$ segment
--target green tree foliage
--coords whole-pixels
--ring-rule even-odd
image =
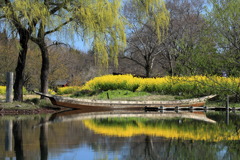
[[[49,17],[45,17],[50,21],[54,21],[54,23],[50,24],[40,22],[40,26],[36,29],[36,35],[33,35],[31,38],[39,47],[41,51],[42,55],[41,84],[41,92],[47,93],[48,89],[49,65],[49,55],[46,42],[44,37],[52,33],[66,29],[68,33],[77,29],[77,32],[81,32],[81,34],[84,34],[86,38],[93,38],[95,52],[97,53],[99,62],[101,62],[101,65],[108,65],[108,51],[106,47],[105,48],[107,41],[114,43],[109,45],[111,54],[118,53],[118,48],[120,45],[120,43],[124,41],[124,30],[122,21],[116,19],[120,16],[116,15],[119,14],[118,9],[120,5],[117,1],[111,2],[104,0],[100,1],[58,1],[58,3],[53,3],[50,1],[45,1],[46,6],[50,12]],[[109,40],[104,40],[107,36]]]
[[[211,6],[208,12],[207,17],[209,23],[212,27],[212,36],[214,37],[215,41],[215,46],[219,54],[219,55],[223,57],[224,67],[225,68],[222,68],[230,74],[235,76],[239,76],[240,72],[238,71],[240,66],[239,62],[240,56],[240,12],[239,8],[240,4],[240,0],[209,0],[209,2]]]
[[[205,5],[203,0],[167,0],[167,6],[170,12],[171,18],[168,36],[164,42],[163,48],[165,52],[162,56],[165,61],[160,62],[170,75],[186,75],[207,74],[211,74],[213,69],[214,65],[210,66],[211,62],[215,62],[215,51],[213,45],[213,38],[207,35],[210,33],[205,29],[209,28],[203,16],[204,12],[204,5]]]
[[[208,37],[209,33],[204,27],[208,28],[205,22],[204,25],[200,28],[199,29],[198,33],[188,34],[187,37],[183,37],[183,38],[176,41],[178,45],[177,51],[179,52],[178,57],[176,62],[176,66],[175,70],[178,75],[211,75],[220,74],[222,70],[222,61],[220,56],[216,53],[216,49],[214,47],[214,38],[212,37]]]

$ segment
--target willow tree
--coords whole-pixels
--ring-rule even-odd
[[[35,42],[39,47],[41,51],[42,55],[41,83],[41,92],[47,93],[48,89],[49,60],[49,55],[46,42],[45,41],[45,37],[53,33],[58,32],[60,35],[64,32],[68,33],[70,36],[77,33],[85,38],[85,40],[89,39],[94,39],[94,43],[93,47],[95,50],[97,56],[96,58],[101,66],[108,65],[107,56],[108,58],[108,53],[117,53],[120,46],[124,44],[125,39],[124,28],[124,24],[122,20],[120,20],[119,11],[120,4],[119,1],[112,1],[104,0],[92,1],[72,0],[66,1],[66,0],[55,2],[50,0],[44,2],[49,11],[49,17],[46,17],[49,22],[54,22],[48,24],[40,22],[40,24],[35,33],[31,36],[31,40]],[[110,48],[111,52],[108,52],[106,46]]]
[[[14,1],[6,0],[1,2],[0,9],[0,19],[3,20],[3,21],[5,28],[10,29],[13,34],[17,34],[17,36],[19,39],[19,50],[17,66],[15,70],[16,74],[14,86],[14,100],[21,101],[22,101],[23,97],[22,88],[23,90],[23,78],[27,52],[28,48],[28,43],[30,39],[31,34],[33,33],[36,27],[39,20],[45,21],[45,18],[48,14],[47,10],[46,10],[44,5],[42,2],[27,0],[21,1],[23,0],[16,0]]]
[[[97,62],[101,66],[108,66],[109,59],[112,59],[117,66],[117,59],[119,51],[123,49],[126,45],[126,39],[125,26],[127,22],[125,17],[121,13],[124,1],[118,0],[61,0],[57,1],[53,0],[13,0],[15,1],[5,0],[5,4],[3,8],[1,5],[0,17],[5,19],[10,24],[14,24],[12,29],[21,28],[17,30],[20,40],[21,50],[20,50],[19,56],[25,55],[17,62],[22,65],[19,67],[21,70],[16,69],[16,73],[21,81],[24,68],[27,50],[27,43],[30,38],[39,46],[42,53],[41,87],[41,91],[45,93],[47,92],[48,84],[49,57],[45,39],[45,37],[53,33],[57,32],[62,35],[64,30],[69,35],[77,34],[86,41],[90,38],[93,43],[92,45]],[[132,0],[132,4],[138,12],[138,17],[144,20],[158,8],[162,6],[163,0]],[[16,80],[14,90],[16,96],[15,100],[22,100],[22,93],[19,88],[22,88],[23,83],[16,83]],[[155,13],[152,23],[156,26],[159,26],[163,20],[161,14]],[[156,33],[160,37],[161,33],[159,28]],[[21,37],[23,35],[24,43],[21,42]]]
[[[113,60],[116,65],[119,64],[117,60],[119,51],[123,49],[126,45],[125,26],[127,22],[125,18],[121,14],[121,8],[122,6],[121,1],[117,0],[113,1],[105,0],[89,0],[85,1],[79,0],[63,1],[59,1],[56,3],[49,1],[45,1],[46,6],[50,12],[50,16],[48,17],[48,21],[54,21],[54,23],[48,24],[41,24],[37,31],[35,35],[31,37],[31,40],[38,44],[42,53],[41,87],[41,92],[47,93],[48,89],[49,60],[49,56],[46,44],[44,40],[46,36],[55,32],[62,33],[62,31],[69,33],[76,33],[80,36],[86,41],[89,39],[93,39],[93,49],[95,53],[95,58],[100,67],[104,67],[108,66],[109,57]],[[155,22],[155,26],[158,28],[157,31],[159,38],[161,33],[159,26],[162,24],[166,24],[163,13],[159,8],[164,9],[163,1],[140,1],[134,0],[128,4],[132,4],[136,10],[137,8],[139,14],[135,16],[137,16],[144,21],[148,17],[146,16],[155,12],[153,20],[152,18],[152,23]]]

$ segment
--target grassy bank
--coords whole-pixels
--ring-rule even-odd
[[[113,100],[131,100],[135,101],[146,100],[172,100],[181,99],[181,97],[180,96],[164,95],[157,94],[145,92],[135,92],[127,90],[111,90],[99,92],[91,92],[83,90],[84,91],[79,91],[74,94],[73,95],[72,97],[89,99],[93,99],[108,100],[106,99]]]
[[[52,107],[52,106],[51,102],[47,99],[41,100],[40,101],[39,96],[33,95],[24,95],[24,101],[22,102],[14,101],[10,103],[6,103],[5,100],[5,96],[1,95],[0,98],[0,108],[9,109],[32,109],[32,110],[41,108],[45,108]]]

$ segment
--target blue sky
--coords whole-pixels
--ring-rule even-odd
[[[60,37],[53,34],[54,35],[49,36],[49,39],[53,41],[57,41],[60,42],[65,43],[71,46],[71,47],[84,52],[88,52],[91,49],[90,44],[86,43],[80,38],[79,39],[76,35],[72,41],[69,37]]]

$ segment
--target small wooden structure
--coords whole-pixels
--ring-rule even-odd
[[[212,107],[202,106],[196,107],[192,106],[182,107],[177,106],[175,107],[167,107],[161,106],[159,107],[145,107],[144,109],[147,111],[177,111],[175,112],[180,111],[231,111],[235,112],[236,111],[240,111],[240,108],[231,107],[225,108],[227,107]]]

